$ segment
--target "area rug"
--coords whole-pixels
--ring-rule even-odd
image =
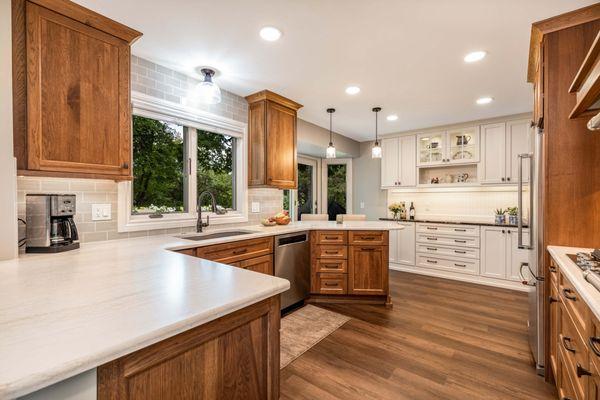
[[[340,314],[311,305],[307,305],[282,318],[281,323],[280,345],[281,349],[280,356],[280,368],[282,369],[336,330],[352,318]]]

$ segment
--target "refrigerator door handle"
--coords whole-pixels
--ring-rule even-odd
[[[529,171],[530,179],[530,185],[532,184],[531,177],[533,177],[534,159],[532,153],[518,154],[518,216],[517,220],[518,224],[518,249],[533,249],[531,239],[533,236],[533,202],[534,200],[532,190],[529,190],[529,217],[530,240],[528,245],[523,244],[523,163],[524,159],[529,159],[530,167]]]

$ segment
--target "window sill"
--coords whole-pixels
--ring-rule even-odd
[[[197,222],[197,215],[186,213],[184,214],[166,214],[161,218],[151,218],[147,215],[131,215],[125,223],[119,225],[118,232],[133,232],[149,230],[167,229],[189,227],[195,227]],[[217,215],[213,213],[203,214],[203,220],[206,221],[206,215],[210,216],[210,225],[216,225],[242,223],[248,222],[248,217],[240,213],[231,213],[223,215]]]

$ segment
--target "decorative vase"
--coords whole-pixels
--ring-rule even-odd
[[[501,225],[505,224],[505,215],[495,215],[495,224],[500,225]]]
[[[518,223],[518,216],[516,215],[509,215],[509,224],[512,225],[517,225]]]

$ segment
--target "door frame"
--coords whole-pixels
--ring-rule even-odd
[[[353,204],[352,191],[353,187],[352,182],[352,158],[337,158],[335,159],[321,159],[321,205],[319,209],[321,213],[327,213],[327,206],[326,208],[327,200],[327,166],[331,164],[347,164],[346,175],[346,214],[353,214]]]
[[[297,164],[303,164],[313,166],[313,198],[317,205],[313,204],[313,213],[320,213],[321,187],[321,175],[320,171],[321,167],[320,159],[318,158],[298,154]],[[298,189],[289,189],[290,215],[293,221],[298,221],[297,209]]]

